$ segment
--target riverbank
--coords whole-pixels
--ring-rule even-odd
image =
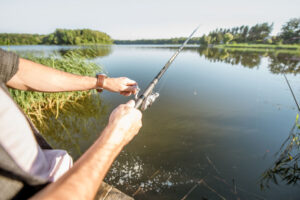
[[[247,50],[247,49],[251,50],[255,50],[262,51],[260,50],[266,51],[285,50],[300,51],[300,44],[252,44],[244,43],[241,43],[237,44],[226,44],[214,45],[213,47],[219,48],[234,49]]]
[[[21,33],[0,33],[0,45],[8,45],[6,46],[15,45],[70,45],[80,45],[103,44],[112,44],[113,42],[112,38],[107,34],[103,32],[97,30],[85,29],[56,29],[54,32],[46,35],[35,34]]]

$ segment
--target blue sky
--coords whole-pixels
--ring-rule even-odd
[[[226,28],[243,25],[253,25],[257,23],[268,22],[274,22],[274,34],[278,33],[282,24],[291,18],[300,17],[300,0],[227,0],[208,0],[204,1],[198,0],[108,0],[16,0],[0,0],[0,32],[19,33],[34,33],[47,34],[52,32],[57,28],[68,28],[72,29],[83,28],[89,28],[106,32],[115,39],[167,38],[174,37],[187,36],[197,25],[201,25],[198,36],[220,27]]]

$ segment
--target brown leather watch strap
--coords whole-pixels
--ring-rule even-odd
[[[96,76],[97,80],[96,87],[97,92],[102,92],[103,90],[103,86],[104,80],[108,77],[104,74],[97,74]]]

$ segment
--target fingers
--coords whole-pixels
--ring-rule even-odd
[[[132,80],[128,78],[126,80],[126,85],[129,86],[133,86],[137,85],[136,81]]]
[[[121,93],[120,91],[120,94],[126,96],[130,96],[131,94],[131,92],[122,91]]]
[[[129,92],[133,94],[136,94],[137,90],[137,85],[136,81],[132,80],[128,78],[126,78],[125,85],[126,86],[124,90],[123,91]]]
[[[117,78],[109,78],[105,79],[105,83],[103,86],[103,88],[112,92],[118,92],[122,95],[126,96],[130,96],[132,94],[136,94],[138,90],[137,82],[126,77],[121,77]]]
[[[131,100],[127,102],[126,105],[130,107],[130,108],[134,108],[135,104],[135,101],[133,100]],[[138,119],[141,119],[142,117],[142,113],[137,109],[133,109],[136,111],[134,111],[137,115]],[[141,120],[140,123],[141,125]]]

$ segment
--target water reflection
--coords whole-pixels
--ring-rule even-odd
[[[108,111],[108,106],[99,98],[98,94],[93,94],[85,97],[75,102],[70,103],[66,103],[63,108],[59,110],[59,115],[57,116],[57,110],[50,110],[43,112],[44,118],[44,123],[35,123],[38,129],[45,137],[48,142],[55,148],[65,149],[71,154],[74,159],[77,159],[90,145],[99,135],[100,132],[105,125],[107,119],[102,116],[106,116]]]
[[[288,53],[281,52],[255,51],[250,51],[234,50],[228,49],[206,48],[199,48],[198,52],[200,56],[203,56],[207,59],[213,62],[222,62],[227,63],[233,65],[241,65],[250,68],[260,67],[262,58],[269,58],[269,66],[270,72],[277,74],[278,73],[291,73],[296,74],[300,72],[300,52]]]
[[[261,58],[266,54],[263,54],[259,52],[247,52],[233,51],[225,49],[207,48],[205,49],[199,49],[199,52],[198,50],[200,56],[204,56],[207,59],[213,62],[219,61],[227,63],[233,65],[242,65],[249,68],[258,67],[261,62]]]
[[[299,115],[298,115],[295,123],[291,130],[291,131],[287,139],[283,143],[279,150],[275,155],[276,159],[273,165],[264,172],[261,177],[260,183],[261,189],[270,188],[270,183],[277,184],[279,182],[287,184],[287,185],[294,184],[294,185],[298,183],[300,179],[300,169],[298,165],[300,158],[300,140],[299,142],[300,134],[300,125],[298,121]]]
[[[276,74],[288,73],[296,75],[300,72],[300,52],[287,53],[285,52],[251,51],[247,51],[224,49],[205,48],[207,49],[198,49],[198,54],[213,62],[222,62],[234,65],[241,65],[248,68],[258,68],[261,66],[263,57],[268,59],[268,68],[271,73]],[[300,143],[299,139],[300,135],[300,126],[298,122],[298,116],[295,124],[291,130],[289,136],[283,143],[276,155],[276,159],[273,165],[269,168],[261,175],[260,184],[261,189],[270,188],[271,183],[274,184],[298,184],[300,177],[300,168],[297,166],[300,159]]]
[[[278,54],[278,55],[270,57],[269,59],[270,61],[269,67],[271,72],[276,74],[279,73],[290,73],[295,75],[299,73],[300,71],[300,57],[299,55],[297,56],[289,54]]]
[[[99,57],[104,57],[109,56],[112,52],[112,46],[110,45],[104,45],[82,46],[58,46],[50,45],[52,46],[42,45],[21,45],[19,46],[15,46],[11,47],[7,46],[1,46],[3,49],[17,52],[18,55],[22,57],[28,57],[32,56],[39,57],[56,57],[65,56],[69,54],[73,54],[82,56],[84,58],[91,59]]]

